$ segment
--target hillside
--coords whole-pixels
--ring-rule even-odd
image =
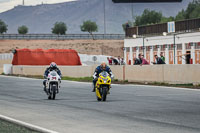
[[[62,41],[52,40],[0,40],[0,53],[8,53],[12,52],[13,49],[20,49],[24,48],[35,49],[39,48],[46,49],[73,49],[77,51],[78,53],[82,54],[97,55],[101,55],[101,54],[105,55],[116,56],[114,57],[121,56],[122,58],[123,54],[123,49],[124,41],[122,40],[66,40]]]
[[[77,1],[61,3],[57,4],[45,4],[34,6],[17,6],[12,9],[2,13],[0,13],[0,18],[7,23],[8,27],[8,33],[17,33],[17,28],[22,25],[27,25],[29,28],[29,33],[51,33],[51,29],[54,23],[58,21],[62,21],[66,23],[68,28],[67,33],[82,33],[80,30],[80,26],[84,20],[89,20],[96,21],[99,26],[98,33],[103,33],[104,16],[103,0],[77,0]],[[117,4],[112,2],[112,0],[106,0],[106,33],[123,33],[122,27],[121,25],[129,20],[132,20],[131,4]],[[186,8],[188,3],[193,0],[184,0],[180,3],[147,3],[149,4],[141,3],[134,3],[133,6],[134,16],[141,14],[146,7],[153,10],[161,11],[165,16],[175,16],[181,9]]]

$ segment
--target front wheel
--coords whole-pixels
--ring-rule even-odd
[[[57,85],[50,85],[49,94],[48,99],[50,100],[51,99],[55,100],[57,88]]]
[[[55,100],[56,94],[57,86],[52,86],[52,99]]]
[[[106,101],[108,88],[107,87],[103,87],[102,94],[102,100],[105,101]]]
[[[97,101],[101,101],[101,99],[97,97]]]

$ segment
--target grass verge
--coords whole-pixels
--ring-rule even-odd
[[[39,132],[38,132],[25,128],[21,126],[19,126],[15,124],[5,121],[0,119],[0,133],[41,133]]]

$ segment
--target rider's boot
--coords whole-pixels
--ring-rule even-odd
[[[95,85],[93,85],[93,89],[92,92],[95,92]]]
[[[110,91],[111,85],[107,92],[107,94],[110,94]]]
[[[46,86],[44,86],[44,90],[48,96],[48,90],[47,92]]]
[[[95,92],[95,88],[94,86],[92,92]]]

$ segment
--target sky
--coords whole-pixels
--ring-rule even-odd
[[[21,5],[22,5],[22,2],[23,0],[0,0],[0,13],[8,10],[14,8],[14,6]],[[50,4],[59,3],[73,1],[75,0],[24,0],[25,6],[26,5],[36,5],[44,3],[45,4]]]

